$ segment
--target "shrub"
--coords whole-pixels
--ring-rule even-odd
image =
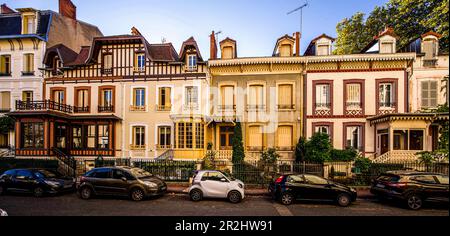
[[[243,161],[245,157],[244,147],[243,145],[242,136],[242,132],[241,123],[238,122],[234,128],[234,134],[232,140],[232,144],[233,150],[232,159],[233,163],[237,163]]]
[[[358,156],[358,152],[354,149],[348,149],[342,150],[332,149],[330,152],[330,159],[331,161],[346,162],[354,161],[357,157]]]
[[[332,148],[332,147],[329,136],[327,134],[321,133],[317,133],[312,136],[310,140],[306,142],[305,161],[315,162],[318,163],[322,163],[330,160],[330,152]]]

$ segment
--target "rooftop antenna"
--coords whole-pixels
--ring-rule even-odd
[[[218,35],[222,33],[222,32],[220,29],[219,31],[215,33],[215,36],[218,43],[219,41]]]
[[[307,0],[306,3],[299,7],[287,13],[287,15],[289,15],[298,11],[300,11],[300,33],[302,36],[302,30],[303,14],[303,8],[307,7],[309,4]]]
[[[165,39],[167,38],[163,37],[161,39],[161,43],[164,44],[165,44],[167,40]]]

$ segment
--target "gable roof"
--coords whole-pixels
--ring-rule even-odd
[[[277,52],[277,50],[281,41],[285,39],[286,39],[295,43],[295,38],[286,34],[286,35],[283,36],[277,39],[273,52],[273,54],[271,55],[276,56]]]
[[[186,53],[188,48],[194,48],[196,52],[197,56],[199,62],[203,62],[203,61],[199,48],[195,39],[193,38],[195,37],[190,37],[190,38],[183,42],[183,43],[180,50],[179,56],[181,61],[184,61],[185,59]]]
[[[380,32],[377,36],[374,36],[372,41],[365,46],[360,52],[363,53],[365,53],[376,44],[378,43],[379,39],[380,38],[387,35],[391,36],[397,39],[398,41],[399,37],[396,33],[395,33],[393,28],[391,27],[386,27],[384,31]]]
[[[67,66],[71,66],[84,65],[86,62],[89,56],[90,51],[91,47],[89,46],[83,46],[75,59],[76,60],[74,60],[70,62],[65,64]]]

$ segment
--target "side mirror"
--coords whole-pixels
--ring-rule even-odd
[[[121,180],[125,182],[127,181],[127,178],[125,177],[121,177]]]

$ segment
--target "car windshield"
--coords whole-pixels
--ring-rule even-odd
[[[39,170],[34,173],[37,177],[42,178],[55,178],[59,177],[54,173],[46,170]]]
[[[237,180],[229,173],[223,172],[221,171],[222,174],[227,178],[232,181]]]
[[[135,176],[135,177],[140,179],[149,177],[153,177],[154,176],[150,173],[142,169],[136,168],[134,168],[130,170],[133,176]]]

